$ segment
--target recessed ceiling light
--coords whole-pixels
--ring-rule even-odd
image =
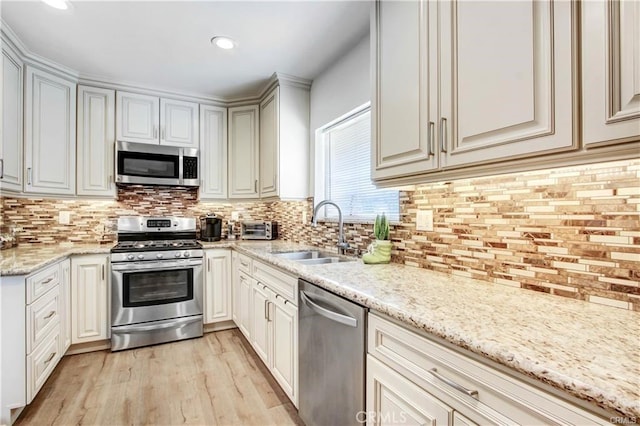
[[[64,10],[68,9],[70,5],[69,1],[67,0],[42,0],[43,2],[52,7],[57,9]]]
[[[228,37],[224,36],[216,36],[211,39],[211,43],[222,49],[232,49],[236,46],[234,40]]]

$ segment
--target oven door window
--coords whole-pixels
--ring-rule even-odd
[[[118,152],[118,169],[120,174],[129,176],[150,177],[177,179],[179,178],[179,156],[175,155],[167,155],[147,153],[131,152]]]
[[[123,274],[123,307],[131,307],[148,306],[174,303],[191,300],[193,299],[193,269],[183,269],[156,271],[142,271]]]

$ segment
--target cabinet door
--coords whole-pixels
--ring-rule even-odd
[[[32,192],[56,194],[75,194],[76,159],[76,144],[76,84],[46,72],[26,66],[25,112],[26,110],[25,140],[26,192]]]
[[[227,108],[204,105],[200,105],[200,151],[201,171],[202,179],[200,187],[200,199],[227,199]]]
[[[252,280],[248,275],[241,271],[238,271],[238,303],[237,310],[239,311],[238,318],[238,325],[241,331],[249,341],[251,341],[252,331],[253,310],[252,287]],[[259,312],[260,316],[264,314],[263,312]]]
[[[78,173],[77,195],[116,197],[114,178],[115,124],[114,120],[115,112],[115,91],[111,90],[91,87],[80,85],[78,89],[77,132]]]
[[[297,408],[298,354],[297,307],[282,297],[277,295],[272,302],[272,316],[271,316],[273,331],[273,358],[272,373],[285,392]]]
[[[593,0],[581,2],[582,18],[582,108],[583,141],[585,145],[590,146],[640,140],[640,41],[640,3],[636,1]]]
[[[271,368],[271,357],[270,353],[272,336],[272,330],[269,318],[270,314],[270,309],[271,291],[264,285],[258,282],[254,282],[252,286],[252,318],[251,341],[253,348],[264,362],[268,368]]]
[[[61,310],[60,339],[61,347],[60,354],[63,356],[71,345],[72,329],[72,316],[71,293],[71,264],[69,259],[63,261],[59,264],[60,270],[60,290]]]
[[[118,91],[116,94],[116,134],[117,140],[142,143],[159,144],[159,98],[157,97]]]
[[[430,394],[407,379],[403,377],[368,354],[367,359],[367,376],[366,385],[367,405],[366,409],[367,415],[367,425],[392,425],[390,424],[445,426],[449,424],[449,419],[453,414],[453,410]]]
[[[165,99],[160,99],[160,119],[161,125],[160,140],[160,144],[164,145],[190,147],[197,148],[199,144],[198,131],[198,109],[199,107],[197,103]]]
[[[251,106],[230,108],[229,113],[229,198],[259,198],[258,185],[258,157],[259,153],[258,140],[258,105]]]
[[[372,156],[373,160],[372,177],[378,179],[421,173],[438,167],[438,157],[435,153],[435,131],[437,108],[437,99],[436,85],[429,80],[428,70],[437,60],[436,51],[429,51],[428,46],[432,38],[436,37],[435,14],[427,6],[427,1],[397,2],[379,0],[376,4],[372,31],[373,57],[372,68],[375,84],[372,108],[374,125],[372,129]],[[434,20],[429,27],[429,19]]]
[[[260,147],[259,152],[259,172],[260,174],[259,183],[260,198],[273,197],[278,196],[278,171],[279,163],[278,159],[279,143],[279,88],[275,88],[270,94],[260,105],[260,134],[259,143]]]
[[[22,191],[23,145],[23,63],[13,52],[3,45],[2,50],[2,135],[0,141],[0,188],[4,190]]]
[[[110,325],[108,311],[109,292],[108,285],[108,257],[103,255],[75,256],[71,261],[72,274],[71,278],[72,330],[71,344],[90,342],[109,338]]]
[[[439,74],[441,83],[440,114],[436,129],[445,168],[529,156],[536,154],[571,150],[577,147],[577,133],[572,130],[577,117],[574,65],[577,52],[573,45],[575,38],[575,6],[572,2],[558,1],[543,2],[531,0],[514,2],[488,2],[456,1],[434,2],[432,7],[439,9],[440,60],[438,69],[430,69]]]
[[[205,278],[205,290],[204,323],[206,324],[229,320],[232,318],[231,313],[232,308],[231,303],[231,283],[230,278],[231,256],[229,250],[205,250],[206,271]]]

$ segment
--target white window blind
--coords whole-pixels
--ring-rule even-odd
[[[357,113],[326,129],[322,133],[325,152],[324,159],[325,184],[324,188],[325,198],[336,202],[341,208],[345,219],[367,220],[374,219],[377,214],[385,213],[389,220],[399,221],[399,195],[397,190],[377,189],[371,182],[370,174],[371,160],[371,116],[369,108],[363,112]],[[326,207],[324,213],[326,218],[337,218],[337,211],[332,207]],[[322,201],[318,198],[316,202]]]

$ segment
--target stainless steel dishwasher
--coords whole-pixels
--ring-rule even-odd
[[[303,280],[299,280],[299,414],[306,426],[349,425],[361,425],[365,415],[365,364],[366,308],[354,303]]]

